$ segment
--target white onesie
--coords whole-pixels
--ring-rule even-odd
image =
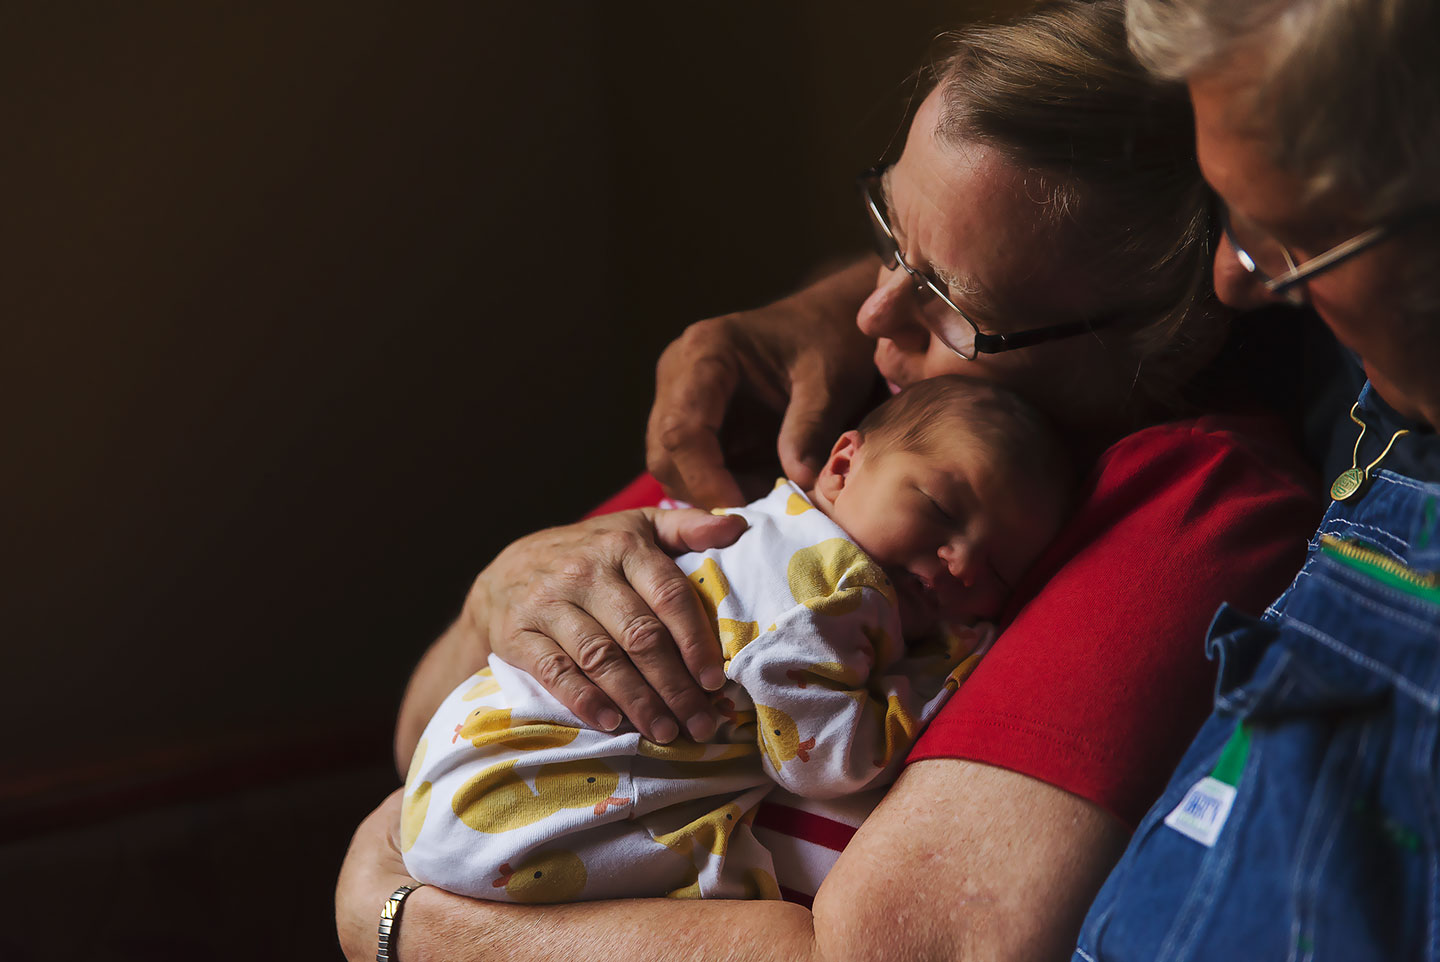
[[[527,675],[496,657],[444,699],[416,748],[406,783],[400,839],[407,869],[416,879],[460,894],[502,901],[549,902],[648,896],[738,898],[779,897],[769,854],[750,830],[758,802],[777,784],[799,795],[833,799],[894,778],[914,738],[973,666],[989,630],[961,629],[905,650],[893,588],[882,570],[791,483],[782,479],[770,495],[734,512],[747,518],[750,527],[733,546],[678,557],[717,630],[728,681],[716,701],[726,719],[714,743],[653,743],[625,725],[612,734],[588,728]]]

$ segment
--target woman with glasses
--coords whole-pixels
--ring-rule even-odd
[[[893,390],[947,372],[993,379],[1020,391],[1050,416],[1089,471],[1076,515],[1020,584],[995,647],[916,746],[905,773],[858,832],[809,811],[766,818],[776,849],[843,850],[811,904],[655,901],[529,908],[478,904],[425,887],[406,900],[399,944],[451,958],[715,958],[1037,958],[1067,953],[1088,903],[1206,713],[1214,675],[1198,639],[1220,601],[1257,611],[1295,569],[1316,509],[1281,430],[1263,419],[1198,414],[1189,384],[1218,354],[1226,323],[1210,295],[1211,204],[1196,167],[1185,90],[1153,83],[1127,52],[1119,1],[1047,3],[1014,22],[960,33],[895,162],[862,176],[860,199],[879,253],[765,309],[694,324],[662,357],[649,433],[650,469],[676,494],[702,506],[745,503],[744,482],[728,469],[719,430],[732,403],[748,395],[784,413],[776,448],[785,473],[802,484],[813,482],[817,449],[867,405],[879,374]],[[461,618],[428,652],[412,679],[395,738],[402,771],[437,702],[493,649],[528,670],[580,716],[608,731],[625,715],[651,740],[708,739],[716,725],[705,691],[721,683],[718,650],[684,578],[664,553],[729,543],[735,519],[676,511],[621,513],[519,540],[479,576]],[[336,896],[342,940],[353,959],[373,951],[376,912],[407,881],[396,848],[398,794],[360,826]],[[814,892],[798,870],[791,891]]]

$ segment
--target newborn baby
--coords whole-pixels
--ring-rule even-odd
[[[520,903],[649,896],[728,898],[779,897],[769,853],[750,831],[757,804],[777,784],[799,795],[832,799],[894,779],[913,740],[981,655],[1011,588],[1057,531],[1068,503],[1071,473],[1059,442],[1037,414],[1013,393],[987,382],[951,376],[920,382],[878,408],[838,440],[811,492],[782,479],[770,495],[740,509],[750,526],[733,546],[678,557],[716,629],[728,681],[716,701],[726,719],[713,744],[650,742],[626,725],[610,733],[588,728],[531,678],[497,657],[448,696],[423,732],[407,777],[400,838],[407,869],[416,879],[468,896]]]

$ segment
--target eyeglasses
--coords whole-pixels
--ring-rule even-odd
[[[883,176],[890,165],[886,164],[861,173],[859,180],[860,191],[869,219],[876,251],[885,267],[890,270],[900,268],[908,274],[920,301],[932,296],[949,308],[944,318],[926,325],[954,354],[971,361],[980,353],[994,354],[1024,348],[1053,340],[1084,334],[1114,322],[1115,318],[1111,316],[1082,321],[1074,321],[1005,334],[983,334],[978,327],[950,297],[945,288],[929,275],[916,270],[905,261],[887,218],[888,205],[884,197]]]
[[[1298,264],[1288,249],[1271,235],[1250,221],[1233,216],[1223,201],[1220,206],[1223,230],[1241,267],[1265,287],[1267,292],[1280,296],[1293,305],[1304,305],[1306,298],[1302,284],[1391,237],[1415,220],[1413,215],[1398,221],[1368,229],[1316,256]]]

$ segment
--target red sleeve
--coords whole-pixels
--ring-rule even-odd
[[[993,648],[923,735],[908,759],[959,758],[991,764],[1038,778],[1102,806],[1132,828],[1156,798],[1211,706],[1214,669],[1205,659],[1203,641],[1208,623],[1222,600],[1257,613],[1284,588],[1299,568],[1320,509],[1309,474],[1275,424],[1262,419],[1204,418],[1145,429],[1118,442],[1096,463],[1081,507],[1027,578],[1031,593]]]
[[[665,495],[659,481],[647,473],[641,473],[621,490],[585,515],[589,518],[634,508],[658,506]]]

